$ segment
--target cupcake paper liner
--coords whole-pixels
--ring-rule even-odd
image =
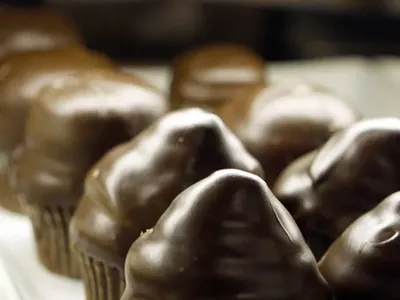
[[[0,153],[0,206],[10,211],[17,213],[22,213],[22,209],[19,201],[13,194],[8,181],[9,168],[10,162],[10,156],[4,153]]]
[[[86,300],[120,300],[125,288],[124,270],[113,266],[110,266],[104,262],[87,255],[75,249],[75,253],[80,265],[81,275],[84,285],[86,297]]]
[[[55,273],[65,276],[76,278],[80,277],[79,265],[69,246],[69,223],[75,209],[75,207],[42,207],[27,204],[25,210],[31,219],[38,256],[41,262],[46,268]]]

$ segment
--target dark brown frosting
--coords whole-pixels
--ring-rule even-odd
[[[400,191],[388,197],[375,208],[358,219],[334,242],[322,259],[319,264],[320,269],[334,291],[338,300],[364,300],[369,299],[378,300],[400,300],[399,285],[400,271]]]
[[[109,59],[102,55],[76,47],[70,47],[63,49],[48,51],[26,52],[11,56],[0,62],[0,110],[2,113],[0,115],[0,198],[11,197],[6,176],[8,172],[9,162],[10,155],[23,139],[27,113],[32,102],[37,99],[37,94],[44,86],[65,75],[70,72],[77,70],[109,68],[115,69],[116,67]]]
[[[29,203],[43,207],[74,207],[83,193],[83,182],[87,172],[109,149],[137,135],[165,113],[167,109],[167,101],[159,92],[141,79],[125,74],[112,71],[91,70],[76,72],[58,79],[40,92],[38,99],[32,106],[27,123],[24,141],[14,156],[14,162],[12,166],[11,179],[12,187]]]
[[[173,64],[173,79],[171,85],[171,93],[170,97],[173,108],[193,107],[201,107],[211,111],[216,112],[230,100],[251,86],[265,83],[265,72],[264,61],[249,49],[241,45],[229,44],[216,44],[201,47],[188,51],[177,58]]]
[[[64,76],[69,73],[77,70],[110,68],[115,69],[116,67],[109,59],[102,55],[76,47],[70,47],[68,48],[50,51],[42,51],[23,53],[10,57],[0,62],[0,108],[3,113],[0,117],[0,150],[7,151],[14,149],[17,144],[21,141],[25,125],[26,115],[30,105],[37,97],[38,92],[45,86],[57,79]]]
[[[262,176],[262,170],[258,162],[251,156],[217,116],[199,109],[194,108],[175,112],[166,116],[132,141],[109,152],[91,171],[86,180],[84,195],[76,211],[71,224],[71,239],[73,247],[77,247],[88,255],[101,258],[101,260],[123,269],[123,263],[130,246],[143,230],[151,228],[176,196],[186,188],[217,170],[227,168],[241,169]]]
[[[0,58],[4,57],[7,55],[22,52],[36,50],[48,50],[81,43],[81,39],[70,22],[63,17],[52,11],[42,8],[13,8],[7,6],[0,10]]]
[[[274,193],[292,214],[316,256],[320,257],[334,240],[358,217],[375,207],[381,200],[400,189],[400,172],[397,167],[400,157],[400,119],[394,118],[380,118],[362,121],[335,135],[328,141],[322,149],[299,159],[289,166],[279,178],[274,188]]]
[[[218,299],[319,300],[332,298],[325,282],[318,271],[315,260],[291,216],[272,194],[263,180],[246,172],[235,170],[222,170],[215,173],[187,189],[177,197],[152,230],[143,234],[131,247],[126,262],[126,279],[127,285],[122,300],[146,299],[150,300],[169,299],[183,300],[190,299]]]
[[[238,97],[222,110],[221,117],[233,130],[251,153],[259,160],[264,169],[267,183],[272,186],[279,175],[291,162],[302,155],[322,146],[335,132],[347,127],[357,121],[360,117],[359,113],[340,100],[336,95],[320,86],[299,81],[295,82],[288,82],[275,84],[270,87],[259,86],[249,90],[247,94]]]

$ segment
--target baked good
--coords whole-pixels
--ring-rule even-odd
[[[10,56],[6,59],[0,62],[0,111],[2,112],[0,116],[0,205],[10,210],[19,212],[20,208],[18,202],[13,199],[13,195],[10,190],[7,178],[6,178],[12,153],[22,141],[25,125],[27,113],[31,104],[37,97],[38,92],[44,86],[72,71],[76,70],[108,68],[116,69],[116,67],[109,59],[102,55],[77,47],[71,47],[50,51],[45,51],[27,52]]]
[[[375,208],[359,218],[333,243],[319,263],[319,268],[334,292],[337,300],[364,300],[368,299],[395,300],[400,299],[398,284],[400,277],[400,269],[398,264],[400,260],[400,192],[396,192],[388,197]]]
[[[241,45],[229,44],[213,44],[200,47],[186,52],[176,58],[173,63],[172,80],[170,91],[170,96],[171,104],[173,109],[189,107],[200,107],[211,111],[217,113],[219,109],[235,96],[240,94],[250,86],[258,84],[264,84],[266,79],[265,74],[264,61],[249,49]]]
[[[69,249],[68,224],[83,192],[85,176],[89,169],[111,148],[134,137],[166,112],[167,102],[160,92],[142,79],[114,71],[92,70],[76,72],[53,81],[52,85],[43,89],[33,104],[28,118],[24,140],[11,166],[10,175],[11,186],[21,199],[22,204],[27,208],[27,213],[31,220],[35,236],[36,246],[41,263],[51,271],[63,275],[74,277],[79,277],[79,268]]]
[[[291,213],[299,226],[303,234],[317,258],[320,258],[334,240],[336,240],[353,221],[373,208],[386,197],[400,189],[400,169],[398,168],[400,156],[400,119],[394,118],[378,118],[361,121],[345,130],[336,134],[319,150],[302,157],[287,168],[278,180],[274,188],[274,193]]]
[[[148,299],[242,299],[295,300],[302,299],[313,300],[332,299],[330,291],[318,271],[314,257],[304,241],[294,221],[286,210],[272,194],[263,180],[246,172],[235,170],[222,170],[215,173],[187,189],[176,198],[154,227],[145,233],[133,243],[126,260],[127,287],[121,300]]]
[[[8,55],[23,52],[45,50],[50,50],[67,46],[82,44],[82,40],[72,24],[62,16],[50,10],[42,8],[17,8],[6,6],[0,10],[0,59]]]
[[[360,118],[360,114],[344,102],[332,92],[321,86],[303,81],[290,81],[275,84],[269,87],[263,86],[258,86],[248,90],[247,94],[241,95],[224,108],[221,113],[221,117],[240,139],[246,147],[260,162],[264,169],[267,183],[272,186],[279,175],[291,162],[302,155],[322,146],[334,133],[353,124]]]
[[[70,228],[72,249],[79,255],[87,300],[103,299],[110,300],[119,300],[125,285],[123,270],[125,258],[130,246],[141,233],[155,224],[161,215],[177,195],[186,188],[217,170],[227,168],[241,169],[262,176],[262,170],[259,164],[244,148],[234,135],[229,131],[218,117],[200,109],[194,108],[175,112],[167,115],[132,141],[113,150],[103,157],[87,176],[84,194],[72,220]]]

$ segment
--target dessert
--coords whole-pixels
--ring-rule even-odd
[[[11,155],[21,142],[23,137],[27,113],[31,104],[37,97],[38,92],[47,84],[51,83],[55,79],[75,70],[94,69],[116,69],[114,65],[109,59],[102,55],[76,47],[69,47],[69,48],[47,51],[26,52],[10,56],[6,59],[0,62],[0,110],[2,113],[0,116],[0,205],[12,211],[21,211],[18,202],[14,200],[6,178],[8,171]]]
[[[265,83],[265,76],[264,61],[249,49],[243,46],[231,44],[216,44],[201,47],[187,52],[178,57],[173,64],[173,79],[171,84],[170,97],[172,108],[199,107],[216,112],[234,97],[240,94],[250,86]]]
[[[43,89],[31,108],[26,127],[25,138],[13,160],[10,172],[10,184],[21,200],[23,206],[27,207],[27,214],[31,219],[39,258],[42,264],[53,272],[72,277],[79,277],[79,268],[70,251],[68,229],[70,219],[83,192],[85,176],[90,168],[111,148],[136,136],[167,111],[167,101],[158,91],[146,82],[136,77],[112,71],[91,70],[76,72],[53,81],[52,85]]]
[[[331,293],[317,268],[315,259],[303,239],[294,221],[286,210],[272,194],[263,180],[246,172],[235,170],[222,170],[215,173],[184,191],[177,197],[152,230],[146,232],[133,243],[126,260],[127,287],[121,300],[148,299],[174,299],[178,300],[195,299],[245,299],[292,300],[304,299],[311,300],[325,300],[332,299]]]
[[[398,168],[400,156],[400,119],[394,118],[378,118],[359,122],[345,130],[336,134],[319,150],[302,157],[289,166],[279,178],[274,188],[274,193],[283,204],[293,215],[303,234],[317,258],[320,258],[334,240],[336,240],[353,221],[373,208],[386,197],[400,189],[400,169]]]
[[[82,43],[82,41],[72,24],[56,13],[47,9],[39,8],[16,8],[5,6],[4,9],[0,9],[0,59],[10,54],[30,51],[49,50],[72,45],[77,45]]]
[[[355,123],[360,117],[359,113],[340,100],[336,95],[320,86],[301,81],[289,82],[279,83],[270,87],[258,86],[249,90],[245,95],[241,95],[224,108],[221,113],[221,117],[240,139],[246,147],[260,162],[264,169],[266,182],[272,186],[279,175],[291,162],[302,155],[322,146],[334,133]]]
[[[320,262],[319,267],[335,294],[337,300],[363,300],[368,299],[395,300],[400,299],[398,284],[400,277],[400,269],[398,264],[400,260],[400,192],[396,192],[388,197],[375,208],[359,218],[333,243]]]
[[[200,109],[194,108],[175,112],[167,115],[135,139],[114,149],[102,158],[100,162],[93,167],[86,179],[85,192],[72,220],[70,228],[72,249],[77,253],[81,265],[87,300],[103,299],[110,300],[119,300],[125,287],[124,274],[124,262],[129,248],[134,241],[145,230],[151,228],[177,195],[189,186],[206,177],[217,170],[227,168],[240,169],[262,176],[262,170],[259,164],[244,148],[234,135],[229,131],[218,117]]]

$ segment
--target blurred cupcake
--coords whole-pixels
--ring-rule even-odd
[[[400,162],[400,119],[394,118],[379,118],[362,121],[336,134],[319,150],[304,156],[295,161],[285,170],[277,181],[273,191],[278,198],[292,214],[307,241],[317,258],[321,257],[332,243],[342,234],[351,223],[363,214],[372,209],[386,197],[400,189],[400,170],[397,166]]]
[[[147,229],[151,228],[176,196],[189,186],[206,177],[215,171],[226,168],[240,169],[262,176],[262,169],[258,163],[244,148],[234,135],[228,130],[217,116],[199,109],[188,109],[169,114],[129,143],[116,148],[103,157],[99,163],[92,169],[87,178],[83,197],[72,220],[70,228],[72,249],[78,254],[85,286],[87,300],[103,299],[108,300],[119,300],[125,287],[124,270],[125,257],[132,243]]]
[[[332,296],[324,280],[318,271],[315,259],[303,239],[294,221],[286,210],[272,194],[263,180],[253,175],[237,170],[222,170],[215,173],[187,189],[175,199],[153,228],[145,233],[135,241],[129,251],[126,261],[126,275],[127,287],[121,300],[152,299],[173,299],[177,300],[196,299],[214,299],[297,300],[301,299],[314,300],[331,300]]]
[[[62,77],[75,70],[94,69],[115,69],[116,67],[109,59],[102,55],[76,47],[70,47],[70,48],[48,51],[27,52],[11,56],[0,62],[0,110],[2,113],[0,116],[0,206],[16,212],[20,211],[19,204],[13,197],[6,177],[8,173],[9,164],[12,154],[22,141],[24,133],[26,118],[30,105],[37,99],[38,93],[42,88],[56,79]]]
[[[171,104],[173,109],[188,107],[200,107],[216,113],[235,96],[239,95],[250,86],[265,83],[265,74],[264,61],[249,49],[243,46],[231,44],[216,44],[201,47],[187,52],[178,57],[173,64],[173,77],[170,90],[170,98]]]
[[[0,60],[8,55],[23,52],[45,50],[50,50],[72,45],[81,44],[82,40],[71,23],[63,17],[52,11],[42,8],[17,8],[5,6],[0,11]]]
[[[79,268],[70,251],[69,242],[68,225],[83,191],[84,179],[88,170],[99,160],[102,155],[114,146],[135,136],[166,112],[167,102],[159,92],[141,79],[121,73],[97,70],[77,72],[54,81],[39,94],[31,109],[27,123],[25,137],[12,165],[10,177],[11,185],[18,194],[31,219],[39,258],[43,265],[53,272],[72,277],[79,277]]]
[[[400,278],[400,191],[388,197],[376,207],[355,221],[332,245],[319,263],[319,268],[333,290],[337,300],[358,300],[373,299],[392,300],[399,299],[398,283]]]
[[[247,93],[238,97],[223,109],[220,114],[223,119],[245,145],[249,152],[257,158],[263,166],[267,183],[272,186],[279,175],[287,165],[300,156],[321,146],[335,133],[353,124],[360,118],[360,114],[350,107],[330,91],[322,87],[304,82],[284,82],[269,87],[259,86],[249,89]]]

